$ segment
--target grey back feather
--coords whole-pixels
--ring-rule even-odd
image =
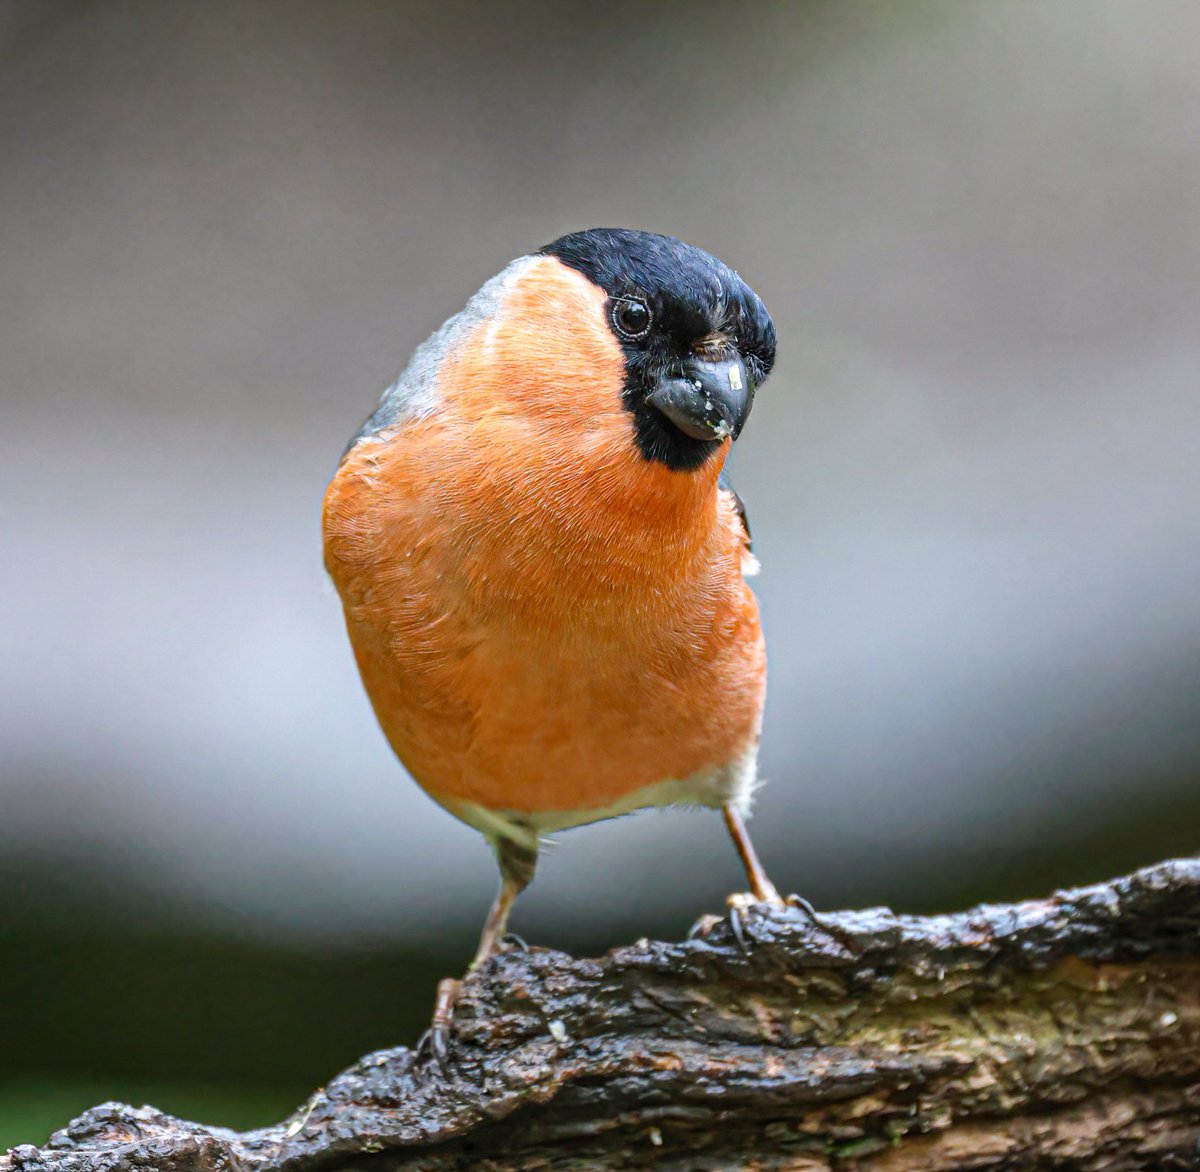
[[[416,349],[409,363],[391,386],[384,392],[376,409],[355,434],[342,454],[343,459],[359,442],[431,414],[438,406],[437,375],[445,357],[455,349],[474,328],[495,314],[507,289],[529,267],[542,258],[527,255],[513,261],[498,274],[485,283],[460,312],[450,318]]]

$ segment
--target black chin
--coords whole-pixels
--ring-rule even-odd
[[[635,441],[640,452],[645,459],[663,464],[674,471],[690,471],[699,468],[715,455],[722,445],[714,440],[699,440],[686,435],[653,406],[642,400],[632,407],[635,429]]]

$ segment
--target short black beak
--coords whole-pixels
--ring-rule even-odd
[[[749,414],[753,399],[753,388],[744,363],[739,355],[715,360],[690,358],[684,362],[682,369],[663,376],[647,396],[647,401],[656,408],[684,434],[698,440],[721,441],[728,437],[737,438]]]

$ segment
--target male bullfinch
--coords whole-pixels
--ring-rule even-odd
[[[743,823],[754,784],[765,684],[765,653],[756,600],[745,579],[755,566],[741,503],[722,478],[723,464],[775,359],[775,326],[759,298],[734,271],[706,252],[670,237],[632,230],[595,229],[571,234],[508,265],[423,344],[349,445],[324,500],[325,562],[343,601],[350,641],[375,714],[397,756],[430,797],[486,836],[498,859],[501,881],[472,968],[499,950],[514,899],[533,877],[542,836],[649,806],[684,804],[721,808],[758,901],[780,900],[756,857]],[[457,985],[446,981],[439,995],[443,1019]]]

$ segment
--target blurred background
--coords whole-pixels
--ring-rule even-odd
[[[777,882],[827,908],[882,903],[911,912],[1045,893],[1200,848],[1200,11],[1186,0],[1102,0],[630,4],[262,1],[31,0],[0,5],[0,609],[0,1144],[37,1140],[90,1103],[115,1096],[237,1126],[271,1122],[366,1049],[413,1041],[427,1019],[436,977],[463,969],[494,887],[494,865],[480,838],[424,799],[391,756],[364,698],[320,556],[319,501],[345,442],[418,343],[506,261],[577,227],[623,224],[673,233],[738,267],[774,312],[780,357],[732,465],[754,527],[771,670],[756,839]],[[518,908],[513,927],[534,942],[592,954],[645,934],[678,935],[741,881],[716,815],[649,813],[565,834]]]

